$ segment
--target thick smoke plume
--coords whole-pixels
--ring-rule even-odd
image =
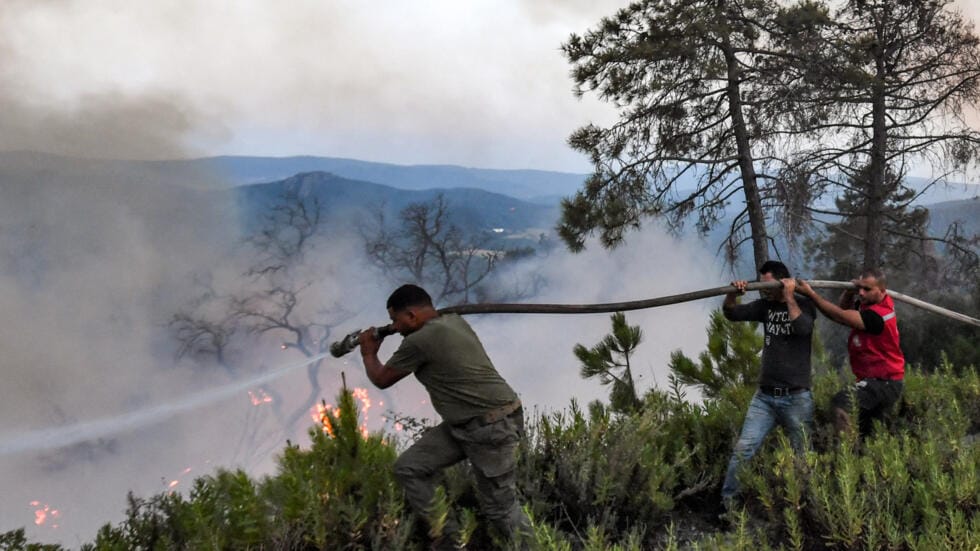
[[[164,158],[190,155],[187,133],[212,123],[178,94],[156,90],[142,92],[98,91],[60,99],[57,86],[40,87],[23,73],[26,63],[10,43],[19,36],[11,23],[15,11],[46,7],[40,3],[4,2],[0,9],[0,200],[0,362],[5,382],[0,388],[0,437],[9,443],[12,435],[68,427],[96,419],[124,415],[226,380],[174,367],[173,349],[166,337],[166,322],[174,306],[188,299],[188,281],[224,255],[238,225],[234,204],[199,189],[209,178],[148,172],[128,163],[95,159]],[[128,489],[145,494],[163,489],[194,461],[194,467],[203,470],[209,453],[222,460],[223,446],[234,447],[234,420],[224,419],[225,425],[194,425],[191,418],[177,418],[59,448],[45,447],[0,456],[0,532],[27,526],[32,537],[74,546],[92,538],[99,524],[121,518]],[[221,415],[214,408],[197,411],[201,415]],[[210,450],[202,445],[210,439],[218,446]]]

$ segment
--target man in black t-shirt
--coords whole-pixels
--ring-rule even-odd
[[[795,283],[784,264],[777,261],[766,261],[759,270],[760,281],[782,281],[782,289],[761,290],[762,298],[744,305],[737,304],[736,296],[744,294],[747,282],[743,280],[731,282],[738,291],[726,295],[723,307],[724,316],[731,321],[753,321],[762,323],[765,337],[758,388],[749,406],[740,435],[731,456],[722,490],[723,503],[729,508],[739,489],[737,475],[740,464],[754,456],[771,429],[778,424],[785,430],[795,450],[800,453],[805,447],[806,434],[811,430],[814,406],[811,391],[811,341],[815,312],[814,304],[806,297],[794,297]]]

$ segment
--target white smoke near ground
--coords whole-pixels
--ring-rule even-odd
[[[723,285],[719,280],[718,262],[697,238],[672,238],[652,221],[645,229],[630,236],[625,245],[613,250],[603,250],[596,242],[579,255],[561,251],[541,260],[538,273],[550,283],[542,294],[534,298],[534,302],[573,304],[605,303],[646,299]],[[580,377],[580,364],[571,351],[576,344],[592,347],[611,331],[611,314],[539,315],[495,315],[473,316],[471,320],[500,371],[513,382],[526,404],[545,409],[566,407],[572,399],[584,404],[594,399],[608,400],[610,388]],[[705,327],[711,309],[718,307],[718,301],[706,300],[650,309],[626,312],[627,323],[641,326],[644,338],[631,360],[633,371],[640,393],[654,386],[666,387],[670,352],[681,349],[690,356],[702,350],[706,341]]]
[[[275,335],[243,335],[228,370],[211,362],[177,361],[170,318],[209,288],[227,294],[250,285],[242,274],[253,258],[241,241],[243,226],[232,192],[213,192],[183,172],[171,178],[159,170],[143,172],[134,164],[58,157],[43,153],[0,153],[0,328],[0,365],[5,379],[0,391],[0,533],[25,526],[31,540],[77,546],[92,540],[100,524],[123,520],[127,491],[146,498],[163,491],[185,491],[195,478],[220,468],[243,468],[256,476],[273,471],[275,456],[289,439],[302,444],[313,419],[304,417],[288,431],[277,412],[294,412],[311,391],[300,353],[282,349]],[[372,323],[385,322],[384,289],[365,276],[358,260],[359,242],[333,234],[312,250],[301,276],[307,286],[296,314],[313,315],[326,308],[335,323],[370,306]],[[346,371],[350,388],[366,386],[359,363],[327,358],[321,367],[322,399],[334,403]],[[417,400],[402,408],[410,389],[384,404],[386,393],[372,392],[369,422],[378,427],[383,407],[413,413],[413,403],[424,411],[423,396],[416,387]]]
[[[571,304],[589,304],[639,300],[724,285],[720,262],[699,239],[671,237],[654,222],[646,228],[631,235],[624,246],[607,251],[594,242],[581,253],[575,254],[559,249],[547,255],[522,262],[502,278],[522,284],[534,275],[546,283],[542,290],[521,302]],[[608,402],[610,388],[580,377],[580,366],[572,351],[576,343],[591,347],[611,331],[611,314],[474,314],[465,316],[478,334],[498,370],[522,398],[527,410],[549,411],[565,408],[574,400],[582,404],[598,399]],[[705,329],[710,311],[720,306],[721,298],[626,312],[627,321],[642,328],[644,339],[631,360],[640,392],[656,386],[664,388],[667,383],[670,353],[677,349],[694,356],[703,349],[707,340]],[[430,406],[419,408],[419,399],[425,395],[410,377],[388,392],[395,396],[408,389],[411,398],[399,400],[406,413],[431,419],[436,417]],[[361,309],[369,314],[351,320],[350,329],[383,322],[385,291],[374,306],[366,302]],[[394,335],[384,341],[380,355],[384,361],[396,347],[401,338]],[[368,385],[358,372],[360,360],[350,360],[358,385]],[[441,308],[451,304],[436,304]]]
[[[119,425],[119,431],[96,431],[91,439],[79,439],[72,430],[99,419],[114,419],[163,404],[197,390],[229,382],[224,374],[176,368],[166,323],[175,306],[189,299],[194,275],[220,265],[239,229],[235,204],[206,190],[214,177],[186,172],[177,176],[105,159],[166,158],[189,155],[187,134],[214,124],[180,95],[159,89],[134,92],[102,89],[58,100],[59,89],[23,78],[24,54],[10,45],[22,38],[8,16],[29,4],[14,2],[0,6],[0,113],[0,312],[0,371],[0,440],[26,445],[0,455],[0,532],[27,526],[31,539],[77,546],[92,539],[99,524],[121,519],[129,489],[144,496],[165,489],[176,479],[209,470],[208,465],[230,462],[239,438],[247,394],[231,409],[227,401],[154,423]],[[37,441],[17,437],[49,430],[59,431]],[[69,446],[57,447],[49,439],[63,438]],[[197,423],[198,415],[216,419],[213,423]],[[33,66],[42,71],[48,66],[40,61]]]

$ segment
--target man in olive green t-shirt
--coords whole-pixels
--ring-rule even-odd
[[[427,519],[442,469],[468,458],[475,474],[482,510],[504,536],[512,540],[528,533],[530,524],[516,497],[516,451],[524,433],[523,411],[518,396],[496,370],[474,331],[458,314],[439,314],[426,290],[414,285],[404,285],[394,291],[386,303],[393,329],[405,338],[385,365],[376,356],[382,339],[376,338],[373,328],[361,333],[359,343],[367,377],[379,388],[387,388],[412,373],[427,390],[434,408],[444,421],[424,433],[421,438],[399,457],[395,465],[395,475],[404,488],[408,502],[416,513]],[[451,518],[445,525],[442,540],[447,546],[453,545],[457,525]]]

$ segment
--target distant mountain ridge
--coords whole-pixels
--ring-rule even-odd
[[[529,201],[553,204],[561,197],[570,195],[580,188],[588,175],[527,169],[512,170],[472,168],[450,165],[400,165],[339,158],[307,156],[278,157],[221,156],[188,160],[162,161],[146,161],[147,165],[157,170],[188,170],[210,173],[235,185],[243,185],[281,180],[300,173],[313,172],[328,172],[344,178],[386,185],[395,188],[410,190],[461,188],[476,188]]]
[[[542,233],[550,232],[558,215],[557,200],[544,203],[529,202],[504,194],[471,187],[446,186],[416,190],[350,178],[327,172],[304,172],[262,182],[229,186],[227,181],[216,174],[209,160],[187,161],[128,161],[72,158],[36,152],[0,152],[0,190],[14,194],[20,189],[46,189],[48,193],[61,194],[66,189],[90,189],[107,197],[114,196],[113,191],[136,187],[151,189],[159,186],[176,191],[190,205],[207,200],[209,196],[231,198],[238,206],[239,223],[244,229],[253,228],[286,185],[300,184],[319,197],[326,223],[334,227],[373,223],[378,213],[383,212],[387,223],[392,227],[398,224],[398,213],[409,204],[431,202],[439,193],[444,196],[450,208],[450,221],[466,231],[489,232],[497,244],[517,247],[537,238]],[[258,174],[246,171],[239,174],[243,178],[248,174]]]
[[[280,180],[299,173],[323,171],[332,173],[344,178],[377,183],[395,188],[412,190],[462,188],[476,188],[542,204],[557,204],[561,198],[571,196],[581,189],[589,175],[528,169],[495,169],[473,168],[451,165],[405,165],[341,158],[314,156],[268,157],[241,156],[218,156],[187,160],[141,162],[146,166],[160,172],[182,170],[197,174],[210,174],[222,181],[235,185],[240,185]],[[946,185],[931,185],[914,203],[922,205],[971,198],[980,195],[980,185],[956,182]],[[930,183],[929,178],[909,177],[909,184],[919,190]],[[680,188],[694,187],[696,182],[681,180]]]
[[[349,179],[327,172],[306,172],[273,182],[243,185],[226,191],[216,191],[210,193],[234,193],[245,226],[254,227],[288,187],[298,187],[302,197],[316,196],[326,223],[329,227],[346,226],[373,226],[378,214],[383,213],[388,226],[397,227],[400,212],[410,204],[430,203],[442,194],[448,207],[448,220],[468,233],[480,233],[492,238],[498,245],[510,239],[529,239],[528,233],[547,233],[558,218],[557,205],[542,205],[479,189],[465,188],[407,190],[376,183]],[[525,244],[515,241],[514,246]]]
[[[960,222],[963,235],[970,236],[980,234],[980,197],[936,203],[927,206],[930,215],[929,228],[934,235],[943,235],[948,227],[954,222]]]
[[[526,169],[490,169],[445,165],[401,165],[340,158],[308,156],[277,157],[225,156],[153,161],[74,158],[32,151],[0,151],[0,175],[5,172],[35,173],[52,169],[61,172],[80,168],[91,174],[102,174],[108,177],[143,183],[175,184],[198,189],[226,189],[243,185],[279,181],[300,173],[328,172],[350,180],[370,182],[407,190],[474,188],[547,205],[557,204],[560,198],[574,194],[588,177],[582,174]]]
[[[407,190],[475,188],[545,205],[556,205],[561,197],[568,197],[580,190],[588,175],[572,173],[526,169],[495,169],[473,168],[451,165],[402,165],[341,158],[314,156],[269,157],[255,156],[224,156],[156,161],[129,161],[70,158],[35,152],[0,152],[0,172],[13,166],[80,166],[114,176],[125,176],[142,182],[175,183],[197,188],[222,189],[250,184],[279,181],[299,173],[314,172],[328,172],[350,180],[370,182]],[[980,183],[952,183],[947,186],[931,186],[916,200],[916,204],[925,205],[954,200],[969,199],[980,195]],[[930,180],[910,176],[909,183],[916,188],[926,187]],[[682,188],[693,187],[694,181],[681,184]]]

